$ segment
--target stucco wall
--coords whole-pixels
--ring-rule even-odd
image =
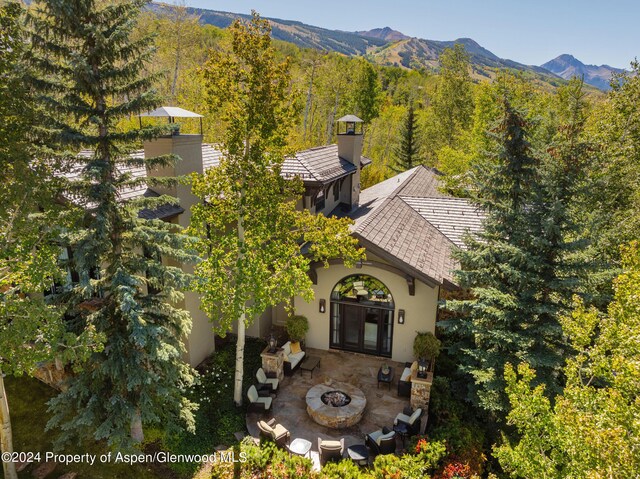
[[[172,153],[181,156],[181,160],[174,165],[147,172],[151,176],[182,176],[194,172],[202,173],[202,135],[178,135],[169,137],[163,137],[145,143],[144,148],[146,158]],[[180,306],[189,311],[192,318],[192,331],[185,340],[185,345],[187,349],[186,359],[192,366],[196,366],[215,350],[215,335],[213,331],[213,325],[205,314],[200,308],[200,295],[193,292],[185,292],[184,302]],[[182,227],[189,227],[192,206],[198,199],[191,191],[190,186],[181,184],[176,187],[165,188],[157,186],[152,187],[157,191],[178,197],[180,205],[185,211],[174,221]],[[189,273],[193,272],[193,265],[183,265],[183,269]]]
[[[366,274],[374,277],[381,281],[389,288],[395,302],[392,354],[392,360],[403,362],[413,360],[413,342],[417,331],[428,331],[435,332],[438,295],[438,288],[433,288],[417,280],[415,286],[415,296],[410,296],[406,280],[403,276],[372,266],[348,269],[342,265],[332,265],[327,269],[321,268],[317,269],[318,284],[314,285],[315,299],[310,303],[305,302],[301,297],[295,297],[294,302],[296,313],[306,316],[309,320],[310,327],[305,340],[307,346],[327,350],[329,345],[330,311],[330,294],[333,288],[341,279],[352,274]],[[405,324],[398,324],[398,309],[405,309]],[[319,313],[319,299],[326,299],[327,307],[325,313]],[[378,259],[368,254],[368,259],[383,262]]]

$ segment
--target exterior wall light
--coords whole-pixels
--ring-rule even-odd
[[[399,309],[398,314],[398,323],[400,324],[404,324],[405,322],[405,310],[403,309]]]
[[[321,313],[325,313],[326,309],[326,300],[324,299],[320,299],[319,302],[319,312]]]

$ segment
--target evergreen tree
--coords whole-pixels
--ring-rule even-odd
[[[401,137],[400,142],[394,150],[395,161],[390,167],[394,172],[399,173],[406,171],[422,163],[421,150],[421,145],[416,117],[413,104],[410,104],[400,133]]]
[[[484,229],[477,238],[467,238],[467,248],[456,253],[462,267],[457,276],[462,286],[470,289],[474,299],[450,302],[450,308],[463,316],[457,321],[446,322],[444,326],[465,338],[456,346],[464,352],[463,369],[474,378],[473,401],[482,407],[496,413],[500,419],[509,407],[504,392],[504,368],[507,363],[516,364],[523,361],[538,370],[549,394],[557,393],[562,385],[561,370],[569,351],[560,324],[560,317],[568,312],[574,294],[588,295],[586,275],[595,270],[596,264],[586,253],[588,243],[583,226],[578,223],[571,202],[585,187],[585,169],[590,147],[581,137],[584,121],[582,85],[574,83],[561,93],[564,98],[563,123],[542,161],[533,158],[527,140],[526,122],[507,102],[504,116],[496,132],[497,149],[489,160],[475,170],[473,180],[478,188],[477,204],[486,216],[483,223]]]
[[[44,105],[42,133],[51,157],[72,157],[70,168],[79,171],[78,179],[69,181],[66,196],[83,209],[82,221],[68,232],[65,239],[73,252],[73,262],[80,278],[70,292],[59,297],[76,332],[93,329],[104,338],[104,348],[82,364],[76,364],[77,373],[69,380],[68,388],[50,402],[50,409],[53,414],[48,426],[61,428],[58,445],[77,437],[104,439],[113,447],[124,450],[143,440],[143,425],[156,425],[169,429],[193,424],[193,405],[184,398],[184,391],[193,381],[193,371],[181,360],[184,349],[182,339],[190,330],[190,318],[187,312],[176,307],[190,279],[179,267],[167,266],[165,259],[186,262],[195,259],[185,248],[187,239],[168,222],[140,219],[140,211],[176,201],[166,196],[125,201],[122,195],[126,190],[153,183],[151,179],[132,176],[129,168],[144,166],[151,169],[167,165],[177,159],[171,156],[145,160],[132,155],[133,148],[167,131],[155,126],[125,132],[117,128],[118,122],[132,115],[158,106],[159,99],[150,86],[156,78],[142,75],[142,69],[151,52],[151,39],[147,37],[133,41],[130,36],[145,1],[104,2],[97,0],[52,0],[35,4],[29,21],[34,64],[38,73],[32,80]],[[78,155],[80,149],[89,149],[89,153]]]
[[[41,294],[29,295],[24,293],[39,293],[48,287],[58,272],[57,259],[59,251],[54,242],[62,212],[54,205],[56,179],[51,178],[49,165],[43,161],[32,160],[30,135],[34,114],[28,88],[24,84],[24,54],[27,47],[23,27],[23,10],[19,2],[6,2],[0,5],[0,119],[0,182],[3,186],[0,190],[0,452],[13,453],[12,425],[10,418],[10,402],[4,384],[4,375],[18,376],[33,373],[38,362],[52,359],[53,347],[63,341],[61,311],[44,303]],[[16,463],[2,460],[3,471],[5,479],[17,479]]]

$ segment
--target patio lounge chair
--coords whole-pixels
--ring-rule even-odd
[[[343,459],[344,447],[344,438],[342,438],[338,441],[334,440],[323,440],[320,438],[318,438],[318,449],[319,453],[320,463],[323,467],[328,461],[334,461],[338,462]]]
[[[260,389],[264,388],[271,392],[276,392],[279,386],[279,382],[277,378],[268,377],[264,370],[261,368],[259,368],[256,373],[256,378],[260,386],[259,387]]]
[[[366,435],[365,443],[371,451],[371,455],[375,456],[379,454],[394,454],[396,450],[396,434],[394,430],[389,430],[385,427],[384,429],[378,430]]]
[[[407,362],[404,369],[402,374],[398,381],[398,397],[411,397],[411,376],[414,371],[418,369],[418,362],[411,363]]]
[[[409,416],[403,413],[399,413],[394,420],[394,424],[402,423],[406,425],[408,430],[408,436],[410,437],[420,433],[421,423],[422,409],[418,408]]]
[[[296,353],[292,353],[291,348],[291,342],[289,341],[282,346],[285,359],[283,364],[284,370],[284,375],[291,376],[296,369],[300,366],[305,355],[305,351],[301,351]]]
[[[290,433],[285,427],[280,424],[276,424],[275,419],[272,419],[267,422],[263,421],[258,421],[257,424],[260,431],[260,437],[271,440],[277,444],[278,446],[283,447],[290,442]]]
[[[247,396],[250,403],[248,406],[248,410],[252,412],[257,412],[262,413],[270,411],[272,403],[272,397],[263,397],[259,396],[258,392],[255,386],[253,385],[249,387],[247,392]]]

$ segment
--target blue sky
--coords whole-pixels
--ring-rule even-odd
[[[570,53],[585,63],[627,67],[633,58],[640,55],[640,29],[637,22],[640,17],[640,1],[620,0],[581,1],[571,0],[437,0],[314,0],[186,0],[186,5],[238,13],[249,13],[253,7],[263,16],[295,20],[326,28],[353,31],[389,26],[410,36],[438,40],[451,40],[462,37],[470,37],[497,55],[523,63],[539,65],[563,53]]]

